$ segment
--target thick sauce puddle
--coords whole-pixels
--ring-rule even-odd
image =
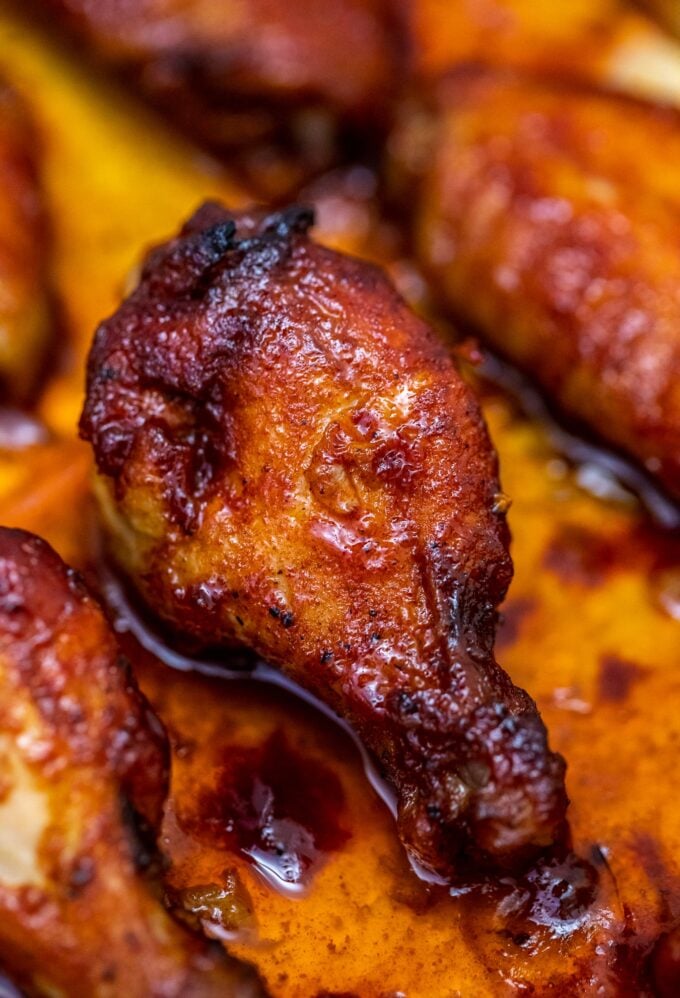
[[[309,872],[319,865],[325,854],[339,850],[349,838],[349,832],[343,827],[344,793],[337,775],[320,762],[303,756],[290,745],[283,731],[276,729],[263,745],[244,747],[237,744],[221,750],[216,763],[217,780],[213,786],[200,788],[188,809],[177,814],[179,823],[186,832],[210,846],[242,853],[253,861],[266,879],[275,886],[301,885],[307,881]]]
[[[588,431],[580,426],[571,429],[564,418],[553,415],[545,399],[529,378],[500,357],[484,349],[482,361],[476,372],[482,380],[481,387],[484,396],[483,380],[499,388],[517,404],[522,412],[545,431],[550,444],[576,468],[576,480],[580,487],[598,499],[632,504],[638,498],[658,527],[672,531],[680,529],[680,506],[663,493],[652,477],[626,457],[585,435]]]
[[[211,761],[211,770],[190,801],[185,801],[175,815],[183,832],[207,846],[246,856],[269,885],[289,895],[303,892],[326,856],[343,848],[351,833],[345,823],[343,788],[333,769],[293,748],[284,732],[277,728],[263,743],[253,746],[227,743]],[[404,867],[402,901],[417,910],[428,910],[440,904],[455,904],[463,913],[461,925],[472,934],[482,924],[520,948],[540,948],[550,940],[561,940],[584,928],[598,896],[600,872],[594,864],[565,851],[544,858],[521,877],[491,877],[450,886],[435,882],[421,870]],[[393,797],[349,728],[325,707],[278,672],[258,661],[247,669],[223,667],[213,655],[199,660],[167,648],[158,630],[135,609],[120,581],[107,570],[99,578],[124,649],[134,661],[136,645],[170,667],[202,673],[216,683],[260,683],[281,688],[283,697],[294,696],[317,708],[360,748],[369,781],[394,811]]]

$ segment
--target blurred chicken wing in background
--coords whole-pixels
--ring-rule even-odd
[[[297,153],[299,174],[326,164],[337,150],[334,134],[337,127],[383,129],[394,86],[396,62],[395,17],[387,0],[332,0],[321,5],[313,0],[256,0],[246,3],[211,0],[125,0],[121,2],[79,0],[38,0],[37,6],[51,18],[59,18],[95,58],[128,78],[151,100],[214,149],[231,151],[278,137]],[[266,162],[260,157],[255,174],[261,182]]]
[[[262,993],[252,972],[175,925],[158,901],[143,869],[149,862],[147,846],[138,835],[139,820],[149,830],[159,822],[167,784],[166,736],[122,661],[104,616],[83,585],[45,542],[23,531],[1,528],[0,543],[0,965],[29,993],[94,996],[255,996]]]
[[[44,366],[46,349],[50,340],[50,312],[48,304],[46,268],[47,227],[36,162],[36,138],[25,104],[12,89],[0,80],[0,404],[29,402]]]
[[[680,496],[680,261],[678,233],[680,214],[680,120],[676,113],[620,97],[482,73],[454,80],[443,89],[429,157],[423,157],[421,197],[415,217],[420,258],[453,314],[472,323],[500,353],[536,378],[549,397],[566,414],[646,467],[674,497]]]

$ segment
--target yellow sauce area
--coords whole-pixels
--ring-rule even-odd
[[[584,490],[549,445],[542,427],[519,416],[506,398],[491,392],[484,407],[501,459],[503,488],[514,500],[509,514],[516,571],[499,640],[498,660],[538,701],[555,747],[567,757],[574,851],[593,865],[600,880],[594,902],[581,916],[566,922],[555,916],[560,898],[518,931],[516,911],[476,892],[455,897],[425,888],[409,870],[387,809],[368,784],[358,751],[327,717],[264,684],[224,682],[170,670],[144,655],[134,657],[141,683],[168,727],[174,745],[173,786],[161,839],[175,889],[221,883],[235,870],[253,906],[247,926],[227,943],[231,951],[257,964],[274,998],[305,998],[324,993],[376,997],[441,998],[525,993],[616,994],[616,975],[626,961],[643,960],[657,935],[680,914],[680,778],[678,771],[680,669],[680,583],[666,536],[655,535],[634,503],[596,499]],[[168,235],[205,196],[220,196],[234,206],[248,201],[236,183],[146,110],[4,4],[0,4],[1,67],[33,106],[42,138],[44,183],[53,227],[53,280],[63,313],[63,356],[40,404],[42,417],[63,439],[0,453],[0,522],[41,532],[73,564],[85,566],[91,558],[89,454],[72,438],[82,399],[84,355],[97,322],[113,310],[144,247]],[[225,753],[233,745],[260,746],[274,730],[283,731],[292,748],[338,775],[345,796],[339,820],[350,837],[313,870],[304,893],[292,895],[273,889],[242,855],[210,845],[178,823],[177,815],[214,785]]]

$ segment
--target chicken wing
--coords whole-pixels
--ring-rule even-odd
[[[214,148],[232,148],[283,132],[309,150],[323,143],[334,121],[375,123],[388,98],[394,70],[394,54],[386,38],[390,34],[388,0],[334,0],[321,4],[313,0],[251,0],[247,3],[215,0],[98,0],[38,0],[38,7],[64,22],[94,55],[132,80],[144,93]]]
[[[50,327],[45,268],[46,264],[46,227],[34,156],[35,138],[24,104],[12,90],[0,81],[0,398],[4,402],[24,403],[29,400],[44,363],[45,348],[48,344]]]
[[[430,159],[423,157],[422,194],[417,212],[418,253],[454,312],[472,322],[497,349],[534,376],[564,411],[643,464],[674,496],[680,496],[680,262],[678,247],[680,197],[676,164],[680,151],[680,121],[676,114],[621,98],[484,75],[455,83],[444,94]]]
[[[298,206],[274,215],[231,215],[217,205],[205,205],[176,239],[149,255],[138,290],[100,327],[91,353],[82,434],[92,442],[101,475],[99,489],[115,555],[152,609],[180,633],[211,645],[246,645],[281,668],[351,721],[397,791],[400,833],[409,851],[427,868],[449,878],[466,863],[511,865],[562,834],[565,806],[562,760],[550,752],[535,705],[496,664],[492,655],[496,612],[511,577],[504,497],[498,488],[497,465],[476,401],[430,329],[411,313],[378,268],[317,245],[307,237],[312,212]]]
[[[29,994],[96,996],[251,996],[262,994],[250,971],[211,949],[175,924],[156,899],[142,869],[149,859],[136,831],[135,813],[150,827],[158,822],[166,788],[166,735],[124,667],[105,618],[82,584],[46,543],[22,530],[0,529],[0,964]]]

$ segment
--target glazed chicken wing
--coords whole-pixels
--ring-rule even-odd
[[[43,366],[45,349],[48,343],[50,328],[45,276],[46,232],[44,212],[35,163],[35,138],[24,103],[0,80],[0,402],[24,403],[29,400]]]
[[[414,76],[421,86],[466,63],[508,68],[560,78],[594,82],[638,96],[648,96],[680,103],[680,47],[651,20],[621,0],[432,0],[399,0],[404,13]],[[663,5],[674,6],[674,0],[648,0]]]
[[[158,822],[167,782],[165,735],[120,659],[115,642],[100,610],[79,581],[46,543],[23,531],[0,528],[0,965],[28,994],[96,996],[253,996],[261,993],[250,972],[176,926],[154,895],[141,870],[145,853],[135,830],[135,811],[150,826]]]
[[[99,488],[114,553],[151,608],[180,633],[210,645],[246,645],[284,670],[351,721],[397,791],[400,832],[409,850],[426,868],[448,877],[467,863],[511,865],[561,835],[564,817],[563,761],[548,750],[544,728],[531,699],[513,684],[492,658],[496,611],[511,577],[507,530],[494,455],[476,401],[429,328],[410,312],[378,268],[316,245],[306,236],[311,213],[302,207],[268,216],[232,216],[217,205],[206,205],[176,239],[149,256],[138,289],[99,330],[91,353],[82,432],[93,444],[101,476]]]
[[[680,497],[680,256],[678,252],[680,121],[675,114],[612,96],[560,89],[483,75],[466,82],[455,81],[443,97],[431,158],[425,167],[417,223],[420,256],[455,313],[471,321],[498,350],[532,374],[564,411],[646,466],[670,493]]]
[[[375,121],[388,98],[393,72],[393,52],[386,39],[389,32],[388,0],[332,0],[321,4],[313,0],[251,0],[244,2],[209,0],[37,0],[51,18],[62,19],[95,56],[128,76],[150,97],[213,147],[230,148],[282,131],[295,132],[303,144],[314,145],[328,130],[328,121]]]

